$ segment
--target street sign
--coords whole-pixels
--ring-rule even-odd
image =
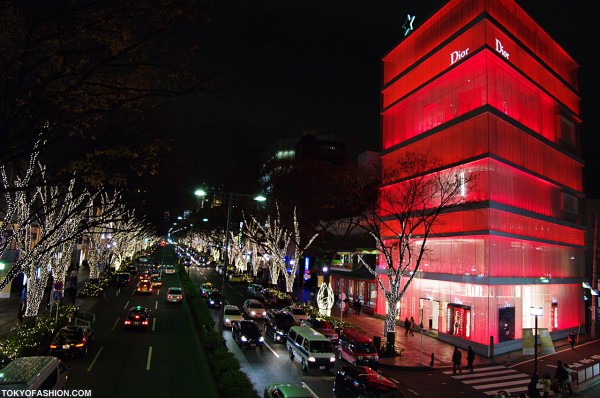
[[[54,301],[58,301],[63,298],[62,291],[54,291],[52,294],[53,299]]]
[[[53,284],[54,291],[62,291],[63,289],[63,283],[62,281],[58,281]]]

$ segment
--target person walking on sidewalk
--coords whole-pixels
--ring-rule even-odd
[[[569,333],[568,338],[568,342],[570,343],[571,347],[571,349],[574,349],[575,342],[576,338],[576,334],[574,330],[573,330]]]
[[[413,331],[415,327],[415,322],[413,317],[411,317],[410,320],[410,335],[413,336],[414,336],[414,331]]]
[[[405,330],[405,336],[408,336],[410,327],[411,325],[410,321],[408,317],[406,317],[404,322]]]
[[[468,368],[471,372],[472,373],[474,372],[473,363],[474,363],[475,355],[474,351],[473,351],[471,346],[468,346],[467,358],[467,362]]]
[[[462,358],[462,354],[458,348],[456,345],[452,356],[453,368],[453,374],[456,374],[458,368],[459,373],[462,374],[461,363]]]
[[[357,302],[357,314],[360,315],[361,313],[362,308],[362,304],[360,300],[360,298]]]

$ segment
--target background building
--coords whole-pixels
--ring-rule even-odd
[[[403,154],[411,152],[430,152],[439,158],[446,169],[461,167],[476,177],[464,192],[473,206],[443,215],[428,243],[430,254],[401,302],[401,318],[413,316],[445,340],[465,339],[484,348],[492,341],[500,343],[495,352],[508,351],[521,342],[522,328],[533,327],[534,317],[530,315],[530,307],[543,307],[544,313],[538,325],[563,336],[584,323],[581,285],[584,275],[585,228],[579,209],[583,197],[582,162],[580,155],[577,63],[512,0],[456,0],[449,2],[383,57],[382,122],[382,170],[389,170]],[[384,296],[379,295],[376,313],[384,315],[386,306]]]

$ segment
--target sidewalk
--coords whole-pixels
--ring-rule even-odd
[[[412,335],[405,335],[405,330],[403,326],[396,325],[396,351],[401,352],[401,356],[383,358],[379,361],[382,366],[410,369],[452,368],[452,357],[454,346],[439,340],[425,333],[421,334],[418,330],[414,330]],[[382,346],[385,346],[385,320],[363,313],[356,315],[351,308],[343,319],[362,328],[370,338],[377,336],[381,337]],[[493,359],[477,354],[473,366],[495,364],[502,364],[509,365],[531,359],[531,356],[524,356],[520,350],[498,355]],[[554,340],[554,345],[557,350],[570,346],[566,339]],[[340,306],[333,306],[332,311],[332,317],[340,318]],[[589,336],[580,336],[579,345],[589,340]],[[466,361],[466,349],[460,349],[463,353],[463,365]],[[433,366],[431,363],[433,353]]]
[[[14,328],[18,326],[19,322],[17,317],[18,309],[22,300],[21,295],[15,292],[11,292],[10,298],[0,299],[0,337],[8,333]],[[82,288],[89,277],[89,269],[80,267],[78,274],[77,288],[78,292]],[[96,301],[88,298],[83,298],[77,297],[76,303],[80,308],[81,311],[89,311]],[[43,315],[48,313],[46,302],[40,303],[39,315]],[[70,303],[69,299],[65,299],[64,303]]]

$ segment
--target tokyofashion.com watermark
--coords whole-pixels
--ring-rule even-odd
[[[0,390],[0,397],[91,397],[92,394],[91,390]]]

